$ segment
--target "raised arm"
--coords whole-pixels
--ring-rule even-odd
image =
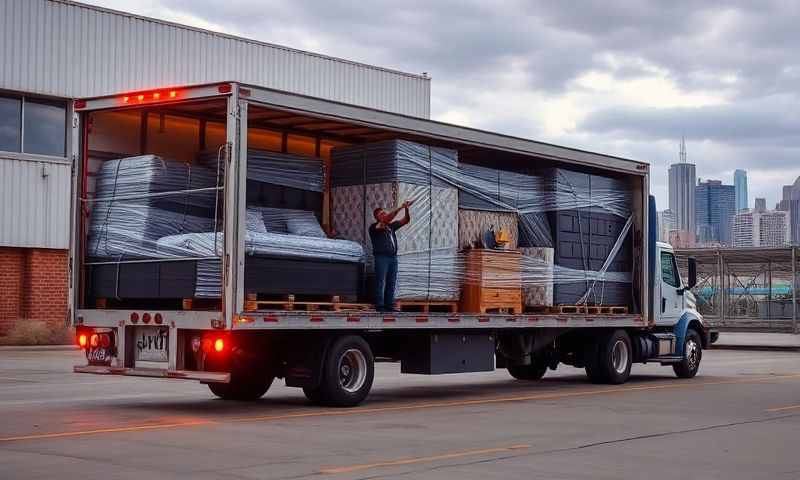
[[[400,220],[401,225],[405,225],[409,223],[411,219],[409,207],[414,202],[407,200],[401,205],[401,207],[404,211],[404,215],[403,219]]]

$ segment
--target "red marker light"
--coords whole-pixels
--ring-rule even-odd
[[[77,109],[81,109],[86,107],[86,101],[84,100],[76,100],[74,103],[74,107]]]
[[[138,313],[134,312],[132,312],[130,316],[130,321],[133,323],[138,323],[139,319],[139,317]]]
[[[177,92],[174,90],[173,90],[169,92],[169,97],[171,98],[175,98],[177,96]]]
[[[156,313],[154,316],[154,320],[155,324],[162,324],[163,320],[163,318],[161,314],[160,313]]]
[[[223,84],[218,87],[218,91],[221,93],[230,93],[232,90],[232,86],[229,84]]]
[[[151,315],[148,313],[144,313],[142,317],[142,322],[146,324],[150,323],[151,319]]]
[[[78,343],[81,348],[85,348],[88,340],[86,335],[85,334],[81,334],[78,338]]]
[[[111,339],[109,334],[101,334],[100,337],[100,345],[104,348],[109,348],[111,344]]]
[[[143,101],[145,97],[143,94],[141,94],[137,96],[137,98],[139,101]]]
[[[160,98],[160,94],[159,92],[155,92],[154,94],[153,92],[152,98],[156,100]]]
[[[224,348],[224,344],[223,339],[219,338],[215,340],[214,345],[214,350],[217,352],[221,352]]]
[[[130,99],[130,97],[128,96],[124,96],[123,95],[122,100],[124,103],[128,103]]]

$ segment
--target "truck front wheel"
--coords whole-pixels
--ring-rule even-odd
[[[695,330],[688,330],[684,345],[683,359],[678,363],[673,364],[673,369],[678,378],[693,378],[698,372],[702,356],[702,344],[700,336]]]
[[[616,330],[608,334],[597,338],[587,350],[586,372],[590,379],[595,383],[623,384],[629,378],[632,364],[632,353],[630,337],[624,330]]]
[[[360,336],[348,335],[336,339],[330,346],[326,352],[321,381],[318,391],[310,391],[305,393],[312,402],[318,401],[325,405],[341,407],[351,407],[360,404],[367,396],[371,388],[374,377],[374,358],[368,343]]]

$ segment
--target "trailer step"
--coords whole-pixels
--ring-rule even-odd
[[[428,313],[433,312],[454,313],[458,312],[458,301],[439,301],[417,300],[401,300],[396,302],[397,308],[402,312],[419,312]]]

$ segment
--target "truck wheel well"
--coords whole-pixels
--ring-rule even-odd
[[[708,347],[708,341],[707,337],[704,333],[703,325],[696,319],[692,319],[687,328],[687,333],[690,329],[696,331],[699,336],[701,340],[701,345],[704,349]]]

